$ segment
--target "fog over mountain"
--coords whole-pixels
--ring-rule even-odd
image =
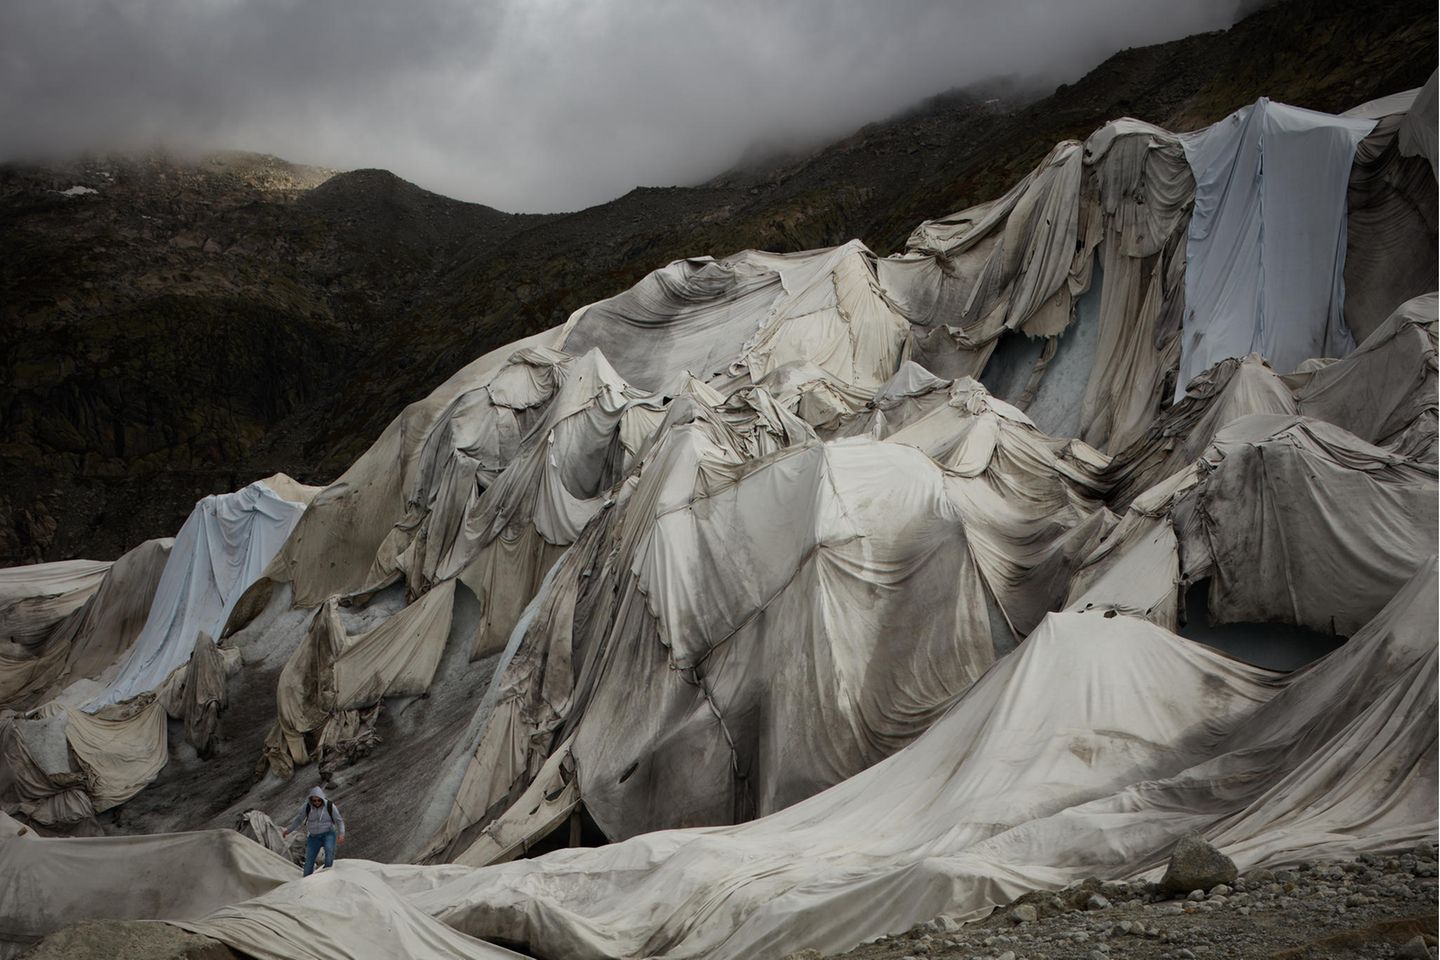
[[[817,143],[948,88],[1004,75],[1051,85],[1075,78],[1116,50],[1230,26],[1255,0],[1113,0],[871,3],[847,2],[611,3],[427,0],[409,3],[270,0],[55,0],[6,6],[0,14],[0,160],[117,149],[258,150],[335,168],[382,166],[435,191],[508,209],[541,212],[575,209],[617,196],[634,186],[692,183],[718,173],[752,144]]]

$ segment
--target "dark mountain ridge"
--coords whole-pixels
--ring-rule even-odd
[[[827,246],[858,236],[883,255],[899,249],[917,223],[1001,194],[1062,138],[1083,138],[1108,119],[1129,114],[1174,129],[1193,129],[1261,96],[1331,112],[1423,83],[1437,62],[1434,5],[1408,0],[1368,5],[1319,0],[1268,6],[1227,30],[1118,53],[1080,80],[1017,109],[953,91],[797,159],[784,157],[689,188],[639,188],[606,204],[564,215],[516,215],[439,196],[377,169],[336,174],[257,155],[225,154],[195,162],[164,158],[89,158],[63,166],[0,166],[0,486],[0,565],[79,556],[110,558],[145,538],[173,534],[196,499],[281,469],[311,484],[332,480],[401,409],[475,356],[563,321],[577,307],[618,292],[672,258],[753,247],[781,251]]]

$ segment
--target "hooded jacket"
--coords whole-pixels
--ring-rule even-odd
[[[304,822],[308,836],[319,836],[333,831],[342,836],[345,834],[345,822],[339,807],[331,802],[323,803],[318,809],[313,807],[307,798],[300,812],[291,822],[288,829],[293,832]],[[321,787],[317,786],[310,790],[309,797],[318,797],[323,800],[327,799]]]

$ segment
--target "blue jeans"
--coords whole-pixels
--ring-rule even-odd
[[[334,862],[336,846],[336,834],[333,830],[323,834],[307,836],[306,851],[306,857],[303,876],[310,876],[314,871],[316,859],[323,846],[325,853],[325,867],[332,867]]]

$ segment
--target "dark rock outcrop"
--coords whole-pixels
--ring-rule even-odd
[[[1238,872],[1235,863],[1202,838],[1192,834],[1181,838],[1171,855],[1168,867],[1160,882],[1160,887],[1169,893],[1186,894],[1195,891],[1205,891],[1222,884],[1233,884],[1237,878]]]

